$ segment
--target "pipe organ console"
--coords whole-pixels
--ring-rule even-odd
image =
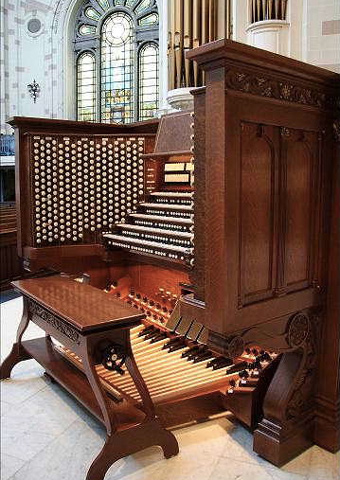
[[[254,450],[275,465],[281,465],[315,443],[335,452],[339,446],[339,311],[333,284],[340,279],[335,269],[328,270],[330,258],[334,259],[338,239],[336,198],[338,194],[335,132],[339,138],[339,125],[336,116],[339,88],[336,74],[225,39],[195,49],[187,55],[205,72],[206,86],[196,91],[194,111],[170,114],[158,119],[124,126],[15,117],[11,123],[16,131],[17,158],[18,250],[26,268],[34,272],[50,270],[46,276],[15,282],[15,287],[24,294],[25,312],[12,352],[2,365],[1,378],[9,377],[12,367],[21,360],[36,358],[53,378],[70,391],[106,425],[108,439],[88,473],[87,480],[102,479],[110,465],[117,459],[151,445],[161,445],[166,458],[179,452],[176,440],[166,428],[228,410],[254,432]],[[23,343],[21,338],[30,320],[46,330],[47,338]],[[334,362],[331,373],[327,361]],[[328,382],[323,382],[326,367]]]

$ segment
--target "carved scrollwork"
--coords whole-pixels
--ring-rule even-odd
[[[318,315],[314,315],[309,322],[310,323],[304,348],[303,354],[302,367],[298,378],[294,386],[294,388],[287,406],[286,415],[287,420],[292,421],[298,418],[301,418],[303,412],[309,410],[313,403],[313,394],[315,386],[315,381],[314,381],[317,364],[318,341],[321,321],[321,317]],[[303,320],[301,314],[297,314],[294,318],[297,318],[296,323],[305,324],[305,320]],[[297,329],[301,331],[301,327]],[[306,332],[305,328],[302,329]]]
[[[273,98],[290,102],[322,108],[335,108],[339,100],[334,95],[328,95],[315,89],[307,88],[298,84],[284,83],[272,78],[264,76],[256,76],[245,72],[232,70],[230,69],[226,75],[226,83],[228,88],[264,97]]]
[[[80,343],[79,337],[79,333],[72,327],[59,318],[55,315],[46,310],[40,305],[34,301],[28,298],[27,305],[29,314],[35,315],[47,323],[67,337],[76,344]]]
[[[255,77],[245,73],[241,72],[229,71],[227,74],[227,83],[228,87],[237,90],[249,93],[266,97],[270,97],[274,96],[273,88],[275,87],[272,82],[268,79],[263,77]]]
[[[294,315],[290,320],[288,324],[287,333],[287,341],[288,345],[292,348],[298,348],[304,344],[308,336],[310,328],[310,323],[309,318],[306,314],[299,312]]]

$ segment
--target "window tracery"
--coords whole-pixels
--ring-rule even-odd
[[[77,94],[77,120],[128,123],[153,117],[158,110],[159,58],[159,20],[156,0],[86,0],[78,10],[74,42],[75,48],[77,80],[76,90]]]

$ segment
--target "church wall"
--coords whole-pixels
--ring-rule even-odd
[[[4,0],[1,8],[2,22],[1,30],[4,35],[4,39],[1,46],[1,66],[3,70],[1,85],[2,89],[1,100],[1,133],[8,133],[9,128],[5,123],[8,118],[15,115],[38,116],[51,117],[51,72],[53,67],[51,60],[51,44],[50,25],[53,14],[52,8],[46,0],[37,1],[33,0],[22,1],[18,0]],[[34,80],[40,85],[40,91],[35,104],[26,87]],[[32,19],[39,19],[42,27],[36,32],[30,33],[28,29],[28,22]]]
[[[282,24],[277,34],[277,38],[267,36],[269,42],[265,45],[265,33],[263,36],[264,40],[258,44],[254,43],[249,31],[250,23],[250,6],[251,0],[232,0],[233,34],[233,39],[240,42],[252,44],[282,54],[338,72],[340,71],[340,0],[288,0],[286,25]],[[269,31],[275,26],[270,22],[263,26],[263,31],[267,27]]]
[[[340,73],[340,4],[339,0],[309,0],[308,3],[306,28],[308,32],[306,50],[306,61]]]

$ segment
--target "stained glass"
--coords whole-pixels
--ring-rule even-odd
[[[97,0],[98,4],[101,6],[104,11],[105,11],[110,8],[110,5],[108,0]]]
[[[159,19],[156,0],[89,0],[85,0],[78,10],[77,19],[78,24],[75,36],[75,41],[77,84],[77,115],[80,120],[96,120],[106,122],[117,122],[126,123],[154,116],[158,108],[158,29]],[[114,11],[106,12],[114,6]],[[85,17],[92,21],[86,22]]]
[[[138,19],[138,24],[141,26],[149,26],[158,23],[158,16],[156,13],[152,13],[152,14],[147,15],[139,20]]]
[[[142,13],[145,10],[149,8],[153,5],[154,1],[155,0],[142,0],[137,6],[135,9],[135,13],[138,15]]]
[[[81,121],[95,121],[96,99],[96,86],[95,63],[95,58],[93,54],[89,52],[85,52],[78,57],[77,66],[77,119]]]
[[[133,62],[134,54],[133,31],[133,26],[131,17],[127,14],[123,12],[115,12],[107,18],[102,27],[101,60],[101,120],[105,123],[115,122],[124,123],[128,123],[133,121],[133,107],[134,103],[133,80]]]
[[[128,8],[134,7],[133,6],[136,2],[136,0],[126,0],[125,5]]]
[[[85,10],[85,15],[89,18],[93,20],[99,20],[100,18],[100,13],[96,11],[96,10],[91,7],[90,7]]]
[[[87,25],[81,25],[79,29],[79,33],[82,35],[88,35],[95,34],[96,32],[96,28],[95,26]]]
[[[139,54],[139,120],[143,120],[154,117],[158,108],[158,85],[159,81],[158,76],[158,45],[154,43],[149,42],[142,47]]]

